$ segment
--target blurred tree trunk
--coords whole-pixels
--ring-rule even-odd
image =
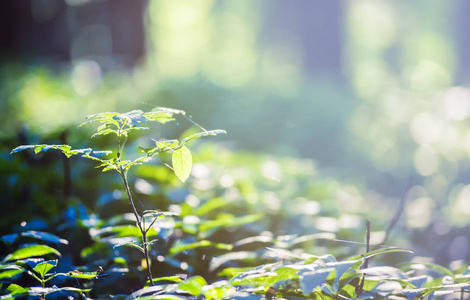
[[[314,1],[292,0],[294,1],[274,1],[268,2],[267,6],[269,11],[266,21],[263,35],[269,45],[270,40],[284,39],[285,43],[289,43],[293,40],[298,41],[302,50],[303,68],[304,74],[316,77],[322,77],[343,80],[342,61],[342,57],[344,18],[344,13],[345,5],[343,0]]]
[[[455,4],[455,11],[456,17],[454,21],[455,42],[457,59],[456,68],[456,84],[463,85],[467,85],[470,81],[470,36],[469,32],[470,24],[470,18],[468,17],[470,13],[470,1],[464,0],[460,0]]]
[[[101,49],[96,49],[93,39],[80,38],[86,28],[91,28],[89,35],[100,34],[94,31],[92,25],[99,25],[108,36],[110,51],[106,52],[106,60],[127,67],[132,67],[143,56],[145,49],[144,20],[144,10],[147,4],[147,0],[119,0],[91,1],[81,4],[69,5],[75,1],[51,0],[17,0],[12,1],[3,1],[0,11],[0,59],[41,59],[61,61],[69,61],[73,59],[90,59]],[[73,55],[73,47],[79,48],[78,57]],[[85,45],[77,45],[81,42]],[[101,35],[98,40],[102,39]]]

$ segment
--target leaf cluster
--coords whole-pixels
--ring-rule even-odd
[[[154,121],[164,124],[174,120],[174,115],[185,115],[185,111],[167,108],[158,107],[149,112],[144,112],[140,110],[134,110],[126,113],[108,112],[100,113],[92,115],[86,117],[87,121],[79,125],[80,127],[86,124],[97,122],[101,124],[95,133],[90,137],[102,136],[112,134],[116,135],[118,142],[118,147],[115,157],[107,159],[101,158],[115,153],[111,150],[97,151],[90,148],[80,149],[73,149],[68,145],[51,145],[43,144],[18,146],[11,151],[11,154],[30,149],[33,149],[35,153],[46,152],[51,149],[60,151],[68,157],[74,156],[78,156],[98,162],[98,168],[102,168],[102,172],[114,170],[120,173],[125,172],[135,165],[147,162],[154,156],[163,152],[172,152],[172,164],[175,175],[183,182],[189,177],[192,166],[192,155],[186,144],[190,141],[197,138],[208,136],[213,136],[227,133],[223,130],[213,130],[196,133],[189,136],[180,141],[176,140],[155,140],[155,147],[139,147],[145,155],[133,160],[123,160],[122,155],[127,138],[130,132],[141,130],[147,130],[150,128],[144,126],[145,123]]]

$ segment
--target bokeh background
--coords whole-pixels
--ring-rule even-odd
[[[470,261],[470,233],[468,223],[470,212],[470,90],[467,86],[470,79],[470,2],[462,0],[411,1],[337,0],[304,1],[194,0],[179,1],[109,0],[26,0],[4,2],[0,11],[0,113],[2,164],[2,234],[11,231],[21,222],[46,217],[67,209],[70,202],[58,202],[57,198],[75,196],[89,208],[106,192],[106,186],[98,187],[99,171],[89,173],[72,161],[72,187],[56,183],[63,181],[62,169],[51,162],[59,157],[10,156],[9,151],[18,144],[66,142],[75,146],[86,145],[92,128],[76,130],[86,115],[106,111],[149,110],[158,105],[184,110],[204,128],[227,130],[228,135],[201,142],[199,160],[218,165],[217,182],[229,191],[222,196],[242,199],[277,216],[290,213],[293,203],[303,203],[296,212],[308,210],[321,230],[334,231],[351,227],[363,232],[365,220],[370,219],[380,242],[396,211],[399,218],[394,226],[395,238],[392,244],[403,245],[445,264]],[[158,131],[159,135],[179,136],[191,125],[182,120]],[[193,171],[195,189],[208,190],[203,164]],[[318,202],[335,207],[336,214],[317,209]],[[356,236],[346,234],[344,238],[354,240]],[[240,180],[246,185],[234,186]]]

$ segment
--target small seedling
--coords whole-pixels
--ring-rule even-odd
[[[190,140],[204,136],[224,134],[225,130],[212,130],[208,131],[199,126],[203,131],[189,136],[180,141],[176,140],[153,140],[156,146],[150,147],[139,147],[144,155],[134,160],[125,160],[123,155],[128,136],[131,132],[150,129],[142,124],[154,121],[164,124],[174,120],[174,115],[182,115],[195,124],[191,119],[186,117],[185,111],[158,107],[149,112],[144,112],[140,110],[134,110],[126,113],[106,112],[87,116],[88,121],[82,123],[79,127],[89,123],[101,123],[93,137],[107,135],[116,135],[116,150],[95,151],[90,148],[82,149],[73,149],[68,145],[24,145],[17,147],[10,152],[14,153],[30,149],[38,153],[52,149],[60,151],[68,157],[76,155],[98,162],[103,172],[113,170],[119,174],[123,181],[131,208],[136,220],[136,224],[141,234],[142,244],[138,245],[131,243],[129,245],[139,249],[143,254],[147,267],[149,281],[153,286],[153,280],[150,265],[149,249],[151,242],[148,241],[147,234],[157,220],[167,215],[174,215],[173,213],[148,210],[139,215],[133,200],[127,177],[128,170],[133,166],[147,162],[154,156],[164,152],[172,152],[172,168],[176,176],[183,182],[189,177],[192,166],[192,154],[186,145]],[[152,219],[147,226],[145,222],[148,218]]]

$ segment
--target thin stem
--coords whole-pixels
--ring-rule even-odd
[[[42,288],[45,288],[45,280],[43,279],[39,280],[41,281],[41,284]],[[42,294],[42,299],[44,300],[46,299],[46,295],[44,291]]]
[[[146,231],[146,233],[150,230],[153,225],[159,217],[154,217],[154,219],[145,231]]]
[[[126,174],[122,167],[123,166],[120,166],[119,173],[123,179],[128,197],[129,202],[132,208],[133,212],[135,216],[137,225],[140,231],[141,232],[144,251],[145,260],[147,265],[148,277],[152,286],[154,285],[151,270],[148,247],[147,236],[147,232],[143,226],[141,220],[141,218],[136,209],[133,201],[128,183]]]
[[[367,254],[370,250],[370,222],[371,221],[367,220],[366,225],[366,252]],[[365,281],[365,273],[363,273],[361,280],[358,287],[356,289],[356,294],[360,295],[363,291],[363,289]],[[364,264],[361,268],[362,269],[367,269],[368,267],[368,258],[366,258]]]
[[[118,144],[117,157],[118,161],[120,161],[121,155],[121,128],[118,128],[118,135],[117,133],[118,139]]]

